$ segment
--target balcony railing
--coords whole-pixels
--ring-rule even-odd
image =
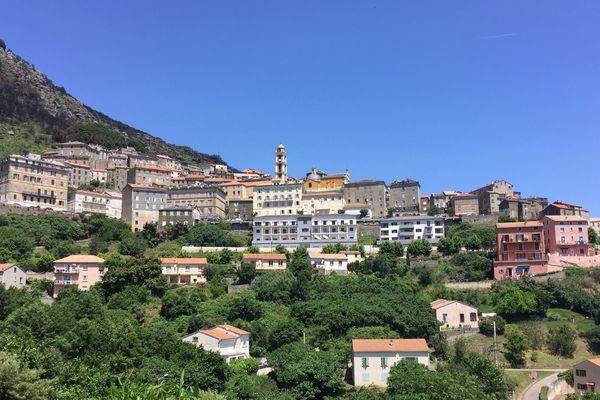
[[[55,280],[54,283],[56,285],[64,286],[77,285],[77,281],[59,280]]]

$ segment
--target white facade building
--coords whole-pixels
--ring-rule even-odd
[[[6,264],[0,264],[0,284],[4,284],[5,288],[15,287],[16,288],[21,288],[25,287],[26,283],[26,273],[22,270],[15,264],[8,263]]]
[[[249,348],[250,333],[243,330],[227,324],[222,324],[209,329],[203,329],[183,337],[182,341],[190,343],[209,351],[213,351],[219,353],[225,360],[228,363],[233,360],[240,359],[245,359],[250,357]]]
[[[391,368],[401,361],[405,359],[414,361],[429,367],[430,360],[429,358],[430,350],[425,339],[352,339],[353,359],[353,374],[355,386],[386,386]]]
[[[327,274],[348,275],[348,268],[347,270],[348,263],[348,257],[344,254],[341,253],[337,254],[331,254],[320,253],[316,254],[310,254],[310,261],[313,268],[323,273]]]
[[[100,193],[81,190],[77,190],[76,192],[69,194],[68,209],[71,211],[79,213],[97,213],[106,215],[108,217],[117,219],[121,218],[122,204],[122,197],[120,193],[113,192],[111,193]]]
[[[296,215],[302,211],[302,184],[298,183],[290,183],[256,187],[253,191],[253,211],[258,216],[285,215]]]
[[[349,247],[357,243],[357,233],[358,229],[356,216],[341,214],[316,214],[314,215],[289,215],[256,217],[253,222],[253,246],[261,248],[274,248],[279,244],[289,247],[305,246],[311,248],[321,248],[325,245],[340,243]]]
[[[380,237],[382,241],[399,241],[403,244],[409,244],[414,240],[422,239],[426,240],[431,244],[436,244],[440,239],[444,237],[444,217],[421,215],[417,216],[401,216],[389,218],[381,221],[380,226]]]

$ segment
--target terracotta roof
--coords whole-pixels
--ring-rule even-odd
[[[352,339],[352,347],[354,352],[429,352],[430,350],[425,339]]]
[[[598,366],[600,366],[600,358],[595,358],[593,359],[588,359],[587,361],[592,363]]]
[[[568,203],[560,201],[556,201],[551,204],[557,207],[558,208],[569,209],[578,208],[582,208],[581,206]]]
[[[264,180],[260,181],[245,181],[243,182],[244,186],[249,187],[264,186],[268,186],[272,185],[272,181],[269,181]]]
[[[431,302],[430,304],[431,308],[435,310],[437,309],[453,303],[456,301],[442,299],[438,299],[436,300]]]
[[[17,264],[11,263],[6,263],[4,264],[0,264],[0,272],[3,272],[16,265]]]
[[[333,260],[347,260],[347,256],[344,254],[337,254],[317,253],[319,254],[314,254],[310,255],[310,259],[314,259]]]
[[[520,228],[529,227],[541,227],[543,226],[542,222],[538,221],[526,221],[522,222],[513,222],[497,223],[496,226],[497,229],[508,228],[515,228],[522,227]]]
[[[153,171],[164,172],[176,172],[176,170],[174,169],[163,167],[152,165],[141,164],[137,164],[134,168],[139,169],[144,169]]]
[[[92,171],[97,172],[107,172],[107,169],[101,168],[93,168]]]
[[[458,193],[453,196],[454,201],[456,199],[465,198],[467,198],[472,199],[470,198],[475,198],[479,197],[475,194],[463,193]]]
[[[368,204],[364,203],[348,203],[343,207],[346,208],[369,208],[370,206]]]
[[[140,189],[145,189],[154,190],[165,191],[166,189],[162,187],[156,186],[143,185],[139,184],[134,184],[130,183],[126,186],[130,186],[131,188]]]
[[[257,260],[285,260],[287,259],[285,254],[273,253],[263,253],[255,254],[245,253],[247,254],[243,254],[243,256],[242,260],[254,261]]]
[[[250,334],[250,332],[246,331],[231,325],[227,324],[222,324],[217,326],[220,328],[225,329],[235,333],[239,335]]]
[[[206,258],[162,258],[160,259],[162,264],[200,264],[204,265],[208,264],[208,262]]]
[[[543,218],[546,218],[555,221],[588,221],[583,217],[572,215],[547,215]]]
[[[455,196],[464,194],[466,193],[454,191],[443,191],[442,194],[446,196]]]
[[[98,264],[104,263],[104,259],[101,258],[93,255],[73,255],[54,261],[55,264],[60,263],[100,263]]]
[[[72,167],[87,169],[91,169],[92,168],[88,166],[83,164],[75,163],[67,161],[65,161],[64,164],[65,164]]]
[[[234,186],[243,185],[242,182],[235,180],[232,180],[219,184],[219,186]]]
[[[220,340],[226,340],[235,339],[239,337],[239,335],[234,333],[235,332],[229,332],[218,328],[218,327],[207,329],[198,331],[212,337],[216,338]]]

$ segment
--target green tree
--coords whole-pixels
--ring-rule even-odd
[[[588,238],[590,243],[593,244],[599,244],[600,242],[598,234],[594,228],[590,227],[588,227]]]
[[[429,256],[431,253],[431,244],[427,240],[421,239],[413,240],[407,247],[407,252],[410,256],[414,257],[423,256]]]
[[[387,254],[396,257],[404,257],[404,247],[401,242],[395,241],[383,241],[380,246],[379,250],[379,254]]]
[[[45,400],[51,398],[55,395],[55,390],[53,386],[53,381],[41,378],[43,371],[28,368],[19,362],[15,355],[5,352],[0,352],[0,398],[7,400]]]
[[[148,242],[143,238],[133,234],[123,238],[123,239],[119,245],[119,252],[122,254],[132,256],[141,256],[148,247]]]
[[[167,319],[172,320],[180,316],[189,316],[196,313],[199,302],[205,299],[207,297],[195,288],[183,287],[168,291],[163,298],[160,311],[160,315]]]
[[[491,318],[485,318],[480,321],[479,326],[479,330],[481,334],[488,336],[493,336],[493,327],[495,321],[496,323],[496,331],[497,335],[503,335],[505,331],[506,322],[501,316],[495,316]]]
[[[482,247],[482,242],[478,235],[472,234],[467,239],[464,244],[466,249],[472,251],[478,250]]]
[[[367,209],[362,209],[358,212],[360,212],[359,217],[361,219],[362,219],[368,216],[369,214],[369,210]]]
[[[156,295],[162,295],[167,288],[167,284],[166,280],[162,274],[162,265],[158,259],[144,257],[125,259],[119,257],[111,256],[105,262],[104,266],[107,270],[103,278],[101,286],[104,291],[110,295],[121,291],[126,287],[131,285],[138,286],[142,286],[146,288]]]
[[[572,358],[576,350],[576,333],[574,329],[567,325],[562,325],[560,326],[549,330],[547,341],[548,350],[552,354],[567,358]]]
[[[254,266],[252,263],[242,262],[242,263],[238,271],[238,277],[237,284],[249,284],[253,281],[256,276],[256,271]]]
[[[289,319],[280,322],[275,325],[269,337],[269,345],[272,350],[276,349],[284,345],[295,342],[302,336],[302,332],[304,328],[302,324],[297,321],[293,319]]]
[[[4,40],[2,39],[0,39],[0,48],[3,48],[1,49],[6,50],[6,44]]]
[[[506,327],[505,340],[505,357],[512,367],[524,367],[526,362],[525,357],[525,353],[528,348],[528,345],[526,337],[518,327],[514,325],[510,325]]]
[[[309,399],[321,399],[327,396],[335,396],[341,393],[343,384],[341,378],[342,368],[328,352],[316,352],[311,348],[301,343],[292,343],[283,346],[271,353],[268,357],[268,363],[273,369],[273,376],[279,387],[290,392],[294,398]]]
[[[585,337],[589,348],[594,354],[600,354],[600,327],[596,326],[594,328],[585,333]],[[1,295],[1,288],[0,291],[0,320],[1,318],[1,302],[2,304]]]
[[[437,249],[439,253],[440,251],[443,255],[448,256],[452,255],[457,254],[460,252],[460,246],[456,241],[451,238],[444,237],[446,238],[441,238],[438,242]]]
[[[280,303],[289,304],[294,298],[294,294],[298,281],[294,274],[288,271],[268,271],[261,274],[253,281],[252,287],[256,293],[257,299],[264,301],[271,301]]]
[[[521,318],[536,314],[538,313],[538,302],[535,294],[525,290],[521,290],[518,284],[513,282],[513,283],[504,284],[499,286],[495,289],[492,297],[496,312],[506,318]]]
[[[442,213],[442,210],[438,207],[434,205],[427,208],[427,213],[429,216],[433,216],[438,215]]]

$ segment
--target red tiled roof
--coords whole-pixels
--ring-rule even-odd
[[[352,347],[354,352],[429,352],[430,350],[425,339],[352,339]]]
[[[242,261],[248,260],[246,261],[267,260],[286,260],[286,256],[285,254],[273,253],[260,253],[256,254],[246,253],[247,254],[243,254]]]
[[[222,324],[217,326],[221,328],[235,333],[239,335],[250,334],[250,332],[246,331],[231,325],[227,324]]]
[[[17,264],[11,263],[6,263],[4,264],[0,264],[0,272],[3,272],[16,265]]]
[[[77,190],[76,193],[81,194],[87,194],[102,197],[112,197],[111,195],[103,193],[89,191],[83,190]]]
[[[436,310],[445,306],[457,302],[452,300],[438,299],[439,300],[432,301],[430,304],[431,308],[435,310]]]
[[[222,330],[217,327],[214,327],[209,329],[201,330],[199,331],[201,332],[212,337],[216,338],[220,340],[226,340],[235,339],[239,337],[239,335],[234,333],[235,332],[229,332]]]
[[[162,258],[160,259],[162,264],[199,264],[204,265],[208,264],[208,262],[206,258]]]
[[[598,366],[600,366],[600,358],[595,358],[594,359],[590,359],[586,360]]]
[[[176,170],[174,169],[163,167],[153,165],[139,164],[138,164],[133,168],[138,169],[144,169],[153,171],[164,172],[176,172]]]
[[[54,261],[55,264],[60,263],[94,263],[99,264],[104,263],[104,259],[101,258],[94,255],[73,255]]]
[[[513,222],[497,223],[496,226],[497,229],[508,228],[515,228],[522,227],[520,228],[529,227],[541,227],[543,226],[542,222],[538,221],[526,221],[522,222]]]
[[[331,260],[347,260],[347,256],[344,254],[337,254],[317,253],[319,254],[314,254],[310,255],[310,259],[312,260],[316,259]]]

